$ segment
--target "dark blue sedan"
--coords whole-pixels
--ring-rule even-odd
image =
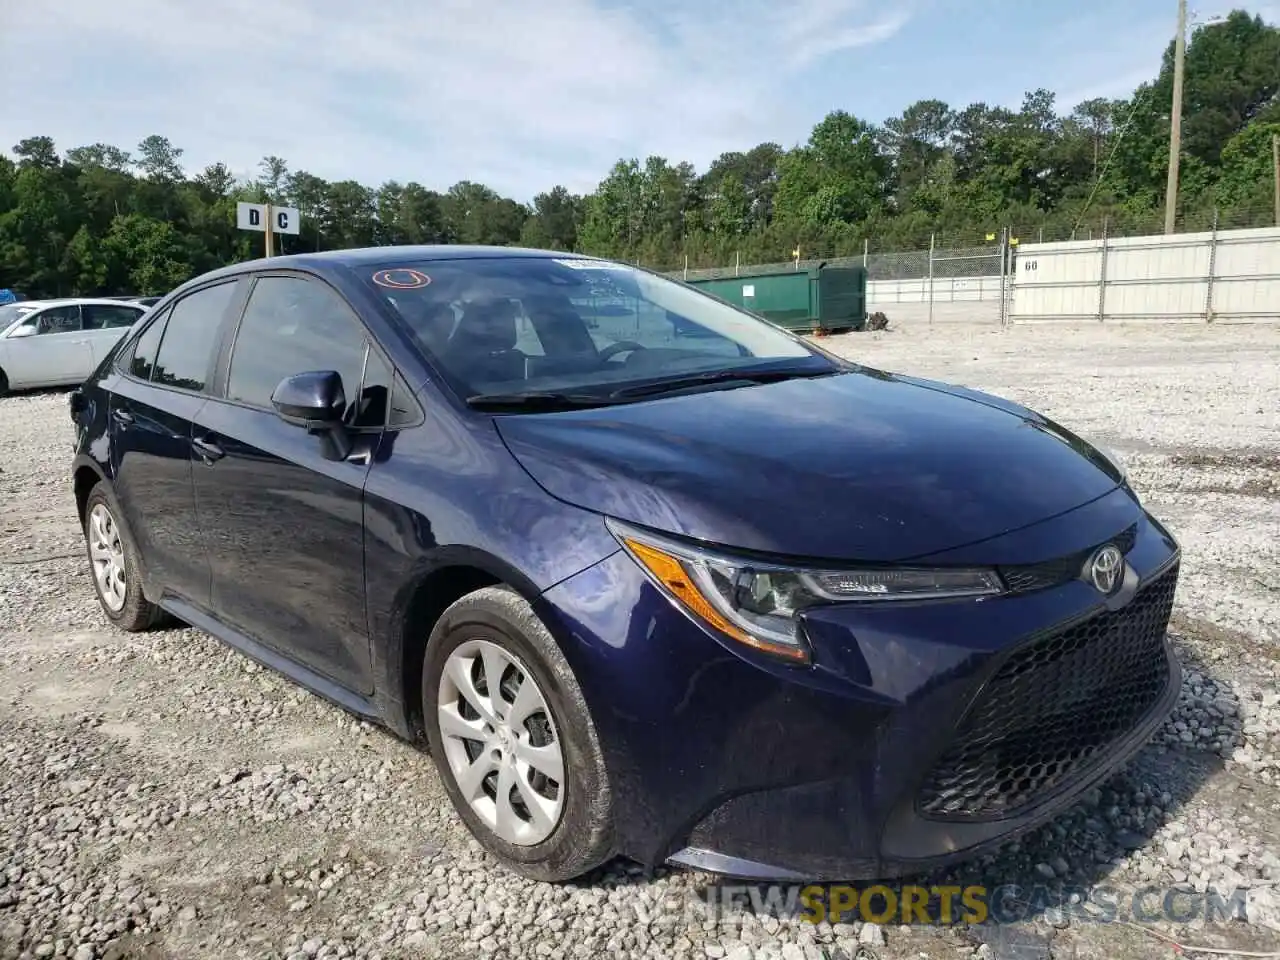
[[[1116,460],[1045,417],[991,395],[855,365],[685,285],[615,262],[539,251],[442,246],[355,250],[242,263],[195,279],[165,297],[69,399],[77,436],[73,484],[101,606],[112,624],[139,631],[172,616],[204,630],[344,707],[429,747],[458,813],[481,844],[511,869],[542,880],[572,879],[619,853],[651,866],[669,861],[743,877],[827,880],[885,877],[970,857],[1047,820],[1129,758],[1165,719],[1179,691],[1179,668],[1165,637],[1180,563],[1177,542],[1140,504]]]

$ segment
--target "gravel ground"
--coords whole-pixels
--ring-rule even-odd
[[[559,887],[518,880],[496,868],[460,827],[426,755],[297,688],[197,631],[179,628],[131,636],[106,628],[92,596],[66,475],[70,430],[61,393],[0,400],[0,803],[0,957],[479,957],[884,958],[1140,958],[1171,955],[1167,945],[1131,925],[1090,923],[1068,904],[1049,902],[1016,927],[933,928],[818,924],[739,907],[716,916],[696,907],[712,879],[698,873],[661,871],[651,879],[625,863],[613,863],[581,883]],[[993,857],[950,875],[964,884],[1180,886],[1188,890],[1249,888],[1248,922],[1151,925],[1184,944],[1280,952],[1280,396],[1280,328],[1018,328],[952,323],[827,339],[825,345],[880,367],[964,383],[1020,400],[1111,446],[1128,459],[1139,491],[1180,537],[1186,554],[1173,631],[1187,671],[1181,702],[1171,721],[1134,763],[1077,809]]]

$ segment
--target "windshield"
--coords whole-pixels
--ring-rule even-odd
[[[464,398],[482,395],[540,392],[607,393],[628,382],[674,380],[739,369],[793,368],[811,374],[833,370],[832,361],[772,325],[682,284],[618,263],[578,258],[502,257],[403,263],[363,268],[368,285],[398,312],[420,347]]]

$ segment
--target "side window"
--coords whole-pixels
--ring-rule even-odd
[[[36,323],[37,335],[73,332],[81,330],[80,308],[75,305],[45,309],[28,321]]]
[[[160,346],[152,379],[155,383],[196,391],[204,390],[209,363],[218,338],[221,322],[235,290],[235,281],[229,281],[199,290],[182,298],[172,308]]]
[[[233,347],[228,377],[227,399],[269,409],[273,392],[283,379],[304,372],[332,370],[340,374],[348,403],[348,424],[373,416],[358,394],[364,370],[367,344],[366,330],[345,301],[320,281],[294,277],[259,277],[252,290]],[[381,409],[386,413],[385,385]],[[369,350],[369,357],[377,360],[377,354]]]
[[[81,307],[84,319],[84,328],[88,330],[128,328],[141,316],[142,311],[126,306],[120,306],[96,304],[86,304]]]
[[[143,380],[150,380],[155,366],[157,353],[168,317],[169,312],[150,323],[136,340],[131,355],[126,360],[128,374]]]

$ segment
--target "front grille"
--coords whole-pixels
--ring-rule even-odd
[[[1085,563],[1097,548],[1104,544],[1099,545],[1066,556],[1035,564],[999,567],[999,571],[1008,590],[1013,593],[1024,593],[1056,586],[1079,577]],[[1135,544],[1137,535],[1137,525],[1135,524],[1105,543],[1115,544],[1122,554],[1127,554]]]
[[[1034,642],[1014,652],[987,683],[960,724],[955,741],[927,776],[916,805],[923,816],[939,819],[978,820],[1010,817],[1100,761],[1109,747],[1134,729],[1162,698],[1169,676],[1165,637],[1178,577],[1177,564],[1142,588],[1125,608],[1103,613]]]

